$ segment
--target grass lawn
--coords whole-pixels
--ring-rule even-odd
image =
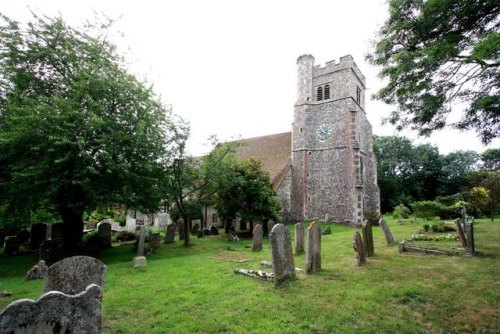
[[[366,266],[358,268],[352,246],[353,228],[333,225],[331,235],[322,236],[322,272],[312,275],[300,274],[297,280],[277,290],[272,283],[233,274],[235,268],[259,269],[260,260],[271,260],[269,245],[265,239],[263,252],[252,253],[249,247],[251,240],[230,242],[222,238],[212,237],[192,240],[193,245],[186,248],[179,242],[161,246],[155,253],[148,256],[147,268],[133,269],[130,264],[134,254],[131,246],[112,247],[99,257],[108,267],[103,301],[104,333],[113,333],[500,333],[500,222],[476,220],[475,231],[477,257],[453,256],[441,256],[398,254],[398,246],[387,247],[381,228],[374,226],[375,257],[369,258]],[[13,291],[12,297],[0,298],[0,308],[19,298],[38,298],[43,287],[42,280],[25,282],[24,274],[38,259],[33,256],[22,256],[11,258],[0,258],[0,289]],[[423,223],[407,223],[400,225],[389,218],[388,222],[396,240],[408,239],[422,228]],[[304,268],[304,255],[295,256],[295,266]],[[442,241],[444,247],[456,248],[459,242]]]

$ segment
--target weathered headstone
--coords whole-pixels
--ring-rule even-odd
[[[21,245],[25,244],[29,241],[30,235],[30,231],[26,229],[22,229],[16,234],[17,240],[20,246]]]
[[[51,224],[51,240],[62,240],[64,236],[64,223],[54,223],[56,224]]]
[[[39,249],[41,242],[45,240],[47,231],[47,224],[41,223],[36,223],[31,226],[30,247],[30,249],[34,250]]]
[[[192,226],[192,232],[190,232],[194,235],[196,235],[198,233],[200,226],[199,224],[196,224]]]
[[[144,226],[141,226],[139,234],[139,239],[138,246],[137,255],[133,260],[133,266],[134,268],[143,267],[147,265],[147,261],[145,256],[144,255],[144,245],[145,241],[146,229]]]
[[[161,239],[160,233],[153,233],[150,235],[149,242],[149,246],[151,249],[155,249],[160,247]]]
[[[392,245],[396,242],[395,241],[387,223],[382,217],[379,221],[379,224],[383,231],[385,236],[386,241],[388,245]]]
[[[39,249],[40,259],[45,261],[52,262],[62,259],[64,255],[64,251],[62,241],[63,240],[58,239],[54,240],[44,240],[41,244]]]
[[[370,257],[374,256],[374,250],[373,237],[372,224],[370,221],[366,220],[362,223],[363,242],[364,252],[366,257]]]
[[[305,272],[308,274],[314,273],[321,270],[321,228],[318,222],[313,221],[308,228],[308,242],[306,251],[305,262]]]
[[[353,248],[355,252],[357,260],[358,266],[361,266],[366,263],[366,259],[364,251],[363,241],[358,231],[355,231],[353,237]]]
[[[93,333],[100,334],[102,331],[102,290],[98,285],[92,284],[82,291],[74,295],[65,294],[57,291],[51,291],[44,294],[37,300],[22,299],[15,301],[7,306],[0,314],[0,333],[32,334],[75,333]]]
[[[95,284],[102,288],[104,284],[104,279],[106,271],[106,266],[100,261],[92,257],[84,256],[73,256],[61,260],[50,266],[48,270],[47,281],[43,292],[54,291],[59,291],[68,294],[77,294],[84,290],[91,284]]]
[[[97,229],[98,229],[98,233],[101,238],[103,247],[111,247],[111,225],[108,221],[104,221],[99,223]]]
[[[17,255],[19,252],[19,243],[17,237],[18,236],[8,236],[5,238],[4,249],[4,255],[9,256]]]
[[[165,235],[164,243],[170,243],[174,241],[175,237],[176,228],[176,224],[173,223],[167,226],[167,228],[166,237]]]
[[[466,226],[467,240],[466,254],[470,256],[475,256],[475,245],[474,240],[473,223],[471,222],[466,222],[465,225]]]
[[[269,236],[271,247],[272,255],[273,271],[275,283],[278,286],[287,281],[295,278],[295,268],[292,250],[291,240],[288,228],[282,224],[276,224],[271,231]]]
[[[253,230],[252,250],[252,251],[256,252],[257,251],[261,251],[262,249],[263,232],[263,228],[261,224],[256,224]]]
[[[48,268],[44,260],[41,260],[31,268],[27,273],[24,280],[42,279],[46,278],[48,274]]]
[[[467,242],[466,237],[463,230],[462,226],[462,222],[460,218],[458,219],[456,219],[455,222],[456,227],[458,236],[463,248],[466,249],[467,247]]]
[[[267,229],[268,233],[271,233],[272,230],[275,225],[273,221],[268,221],[267,224]]]
[[[304,227],[303,223],[298,223],[296,224],[295,225],[295,254],[300,254],[304,252]]]

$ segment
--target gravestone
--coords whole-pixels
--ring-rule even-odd
[[[268,233],[272,233],[271,232],[274,226],[275,225],[273,221],[268,221],[267,224],[267,229]]]
[[[41,244],[39,249],[40,259],[49,262],[53,262],[62,259],[64,255],[64,251],[62,241],[63,240],[58,239],[54,240],[44,240]]]
[[[459,218],[455,220],[455,223],[458,235],[463,248],[466,249],[467,247],[467,240],[462,227],[462,222],[460,218]]]
[[[308,228],[308,242],[306,250],[305,263],[305,272],[308,274],[314,273],[321,270],[321,229],[319,223],[313,221]]]
[[[56,224],[51,224],[51,235],[50,239],[53,240],[63,240],[64,234],[64,224],[62,223],[54,223]]]
[[[144,245],[145,241],[146,229],[144,226],[141,226],[139,234],[139,240],[138,244],[137,255],[133,260],[133,266],[134,268],[143,267],[147,265],[147,261],[145,256],[144,255]]]
[[[175,238],[176,224],[173,223],[169,225],[168,224],[167,228],[166,237],[165,235],[164,243],[169,243],[173,242]]]
[[[252,250],[253,252],[260,251],[262,250],[263,230],[263,228],[261,224],[256,224],[253,230]]]
[[[19,243],[17,237],[18,236],[8,236],[5,238],[4,249],[4,255],[9,256],[17,255],[19,252]]]
[[[304,227],[303,223],[298,223],[296,224],[295,225],[295,254],[300,254],[304,252]]]
[[[96,228],[97,226],[96,222],[91,220],[90,219],[87,223],[87,229],[92,230]]]
[[[219,233],[218,229],[214,226],[212,225],[210,228],[210,235],[218,235]]]
[[[104,279],[106,270],[106,266],[100,261],[92,257],[84,256],[72,256],[59,261],[49,267],[46,284],[43,292],[54,291],[58,291],[72,295],[77,294],[86,289],[91,284],[97,284],[102,290],[104,283]]]
[[[22,299],[15,301],[7,306],[0,314],[0,333],[33,334],[74,333],[91,333],[100,334],[102,330],[102,289],[97,285],[91,284],[82,291],[74,295],[65,294],[58,291],[51,291],[44,294],[36,301],[28,299]]]
[[[42,279],[46,278],[48,274],[48,268],[44,260],[41,260],[31,268],[27,273],[24,280]]]
[[[472,222],[466,222],[465,225],[466,226],[467,240],[466,255],[471,256],[475,256],[475,245],[474,241],[473,224]]]
[[[198,231],[199,231],[200,225],[198,224],[194,224],[192,228],[192,235],[197,235]]]
[[[282,224],[276,224],[273,228],[269,236],[271,247],[272,255],[273,271],[275,283],[278,286],[289,280],[295,279],[295,268],[292,250],[291,240],[288,228]]]
[[[47,228],[47,224],[41,223],[36,223],[31,226],[30,247],[30,249],[35,250],[39,249],[41,242],[43,242],[46,238]]]
[[[102,242],[102,246],[105,248],[111,247],[111,225],[108,221],[104,221],[102,222],[101,222],[97,225],[98,233],[101,238]]]
[[[361,266],[366,263],[366,259],[364,250],[363,241],[358,231],[355,231],[353,237],[353,248],[355,252],[357,260],[358,266]]]
[[[159,248],[160,247],[161,239],[160,233],[152,233],[149,239],[149,247],[153,249]]]
[[[363,242],[364,252],[366,257],[370,257],[374,256],[373,232],[372,228],[372,224],[370,221],[366,220],[362,223]]]
[[[380,225],[384,233],[386,241],[388,245],[392,245],[395,244],[395,241],[391,232],[386,221],[382,218],[379,221],[379,225]]]
[[[20,246],[21,245],[25,244],[29,241],[30,235],[30,231],[26,229],[22,229],[16,234],[17,240]]]

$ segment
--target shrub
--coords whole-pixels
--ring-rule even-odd
[[[424,224],[423,227],[424,231],[427,232],[429,231],[430,227],[430,225],[428,224]]]
[[[455,231],[455,228],[452,226],[448,225],[443,222],[438,222],[436,223],[431,225],[431,228],[433,232],[448,232]]]
[[[410,209],[403,204],[399,204],[399,205],[395,207],[393,213],[392,212],[392,217],[395,219],[401,219],[401,218],[405,219],[409,218],[410,213]]]
[[[434,201],[418,201],[420,202],[416,202],[412,203],[412,207],[416,217],[425,219],[426,220],[431,220],[438,215],[443,206],[439,203]]]

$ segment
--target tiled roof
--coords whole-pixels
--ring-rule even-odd
[[[236,156],[240,159],[247,159],[252,158],[261,162],[263,170],[269,173],[270,179],[272,184],[275,189],[280,185],[286,175],[286,173],[290,167],[291,149],[291,132],[283,133],[244,139],[241,140],[242,145],[236,149]]]

